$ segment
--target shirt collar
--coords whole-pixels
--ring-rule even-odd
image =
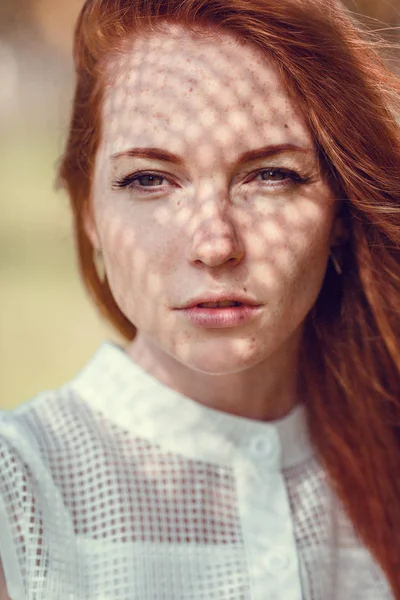
[[[162,384],[133,362],[124,350],[111,342],[104,342],[86,366],[67,386],[76,392],[78,396],[104,417],[116,425],[132,432],[135,436],[145,438],[171,451],[178,452],[191,458],[224,463],[231,461],[234,454],[243,453],[264,465],[266,469],[274,471],[296,466],[315,454],[310,438],[306,420],[306,409],[304,405],[297,405],[284,417],[274,421],[264,422],[241,417],[207,407],[178,393]]]

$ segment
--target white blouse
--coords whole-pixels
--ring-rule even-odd
[[[11,600],[137,600],[393,600],[388,583],[369,551],[362,545],[328,483],[308,437],[304,406],[297,406],[285,418],[271,422],[255,421],[210,409],[167,388],[134,364],[124,351],[111,343],[104,343],[83,371],[73,380],[57,391],[44,392],[14,411],[0,413],[0,555]]]

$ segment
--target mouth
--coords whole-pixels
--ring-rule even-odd
[[[198,303],[196,306],[200,308],[207,308],[211,309],[226,308],[232,307],[243,306],[243,303],[236,301],[224,300],[226,301],[206,302]]]
[[[185,305],[180,310],[186,319],[194,326],[205,329],[217,329],[241,327],[255,319],[260,312],[261,305],[248,298],[225,294],[218,297],[214,296],[206,296],[194,298]]]
[[[216,309],[237,308],[241,307],[256,308],[261,305],[252,299],[234,294],[230,295],[226,294],[212,295],[208,296],[198,296],[193,298],[184,305],[179,308],[184,309],[192,309],[196,308],[201,309]]]

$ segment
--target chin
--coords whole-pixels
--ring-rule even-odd
[[[187,348],[187,352],[178,352],[176,357],[179,362],[196,371],[211,375],[225,375],[238,373],[255,366],[267,358],[259,352],[255,352],[255,348],[232,347],[232,343],[226,344],[224,349],[196,348]],[[236,346],[243,346],[243,344],[238,345]]]

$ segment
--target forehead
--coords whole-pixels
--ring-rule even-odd
[[[134,40],[127,50],[108,64],[108,81],[103,108],[103,144],[110,153],[120,152],[133,145],[162,147],[179,154],[203,146],[222,150],[226,153],[240,145],[242,151],[258,145],[281,143],[310,144],[310,134],[297,104],[290,98],[274,61],[253,46],[239,41],[228,33],[199,36],[177,28],[166,32],[144,35]]]

